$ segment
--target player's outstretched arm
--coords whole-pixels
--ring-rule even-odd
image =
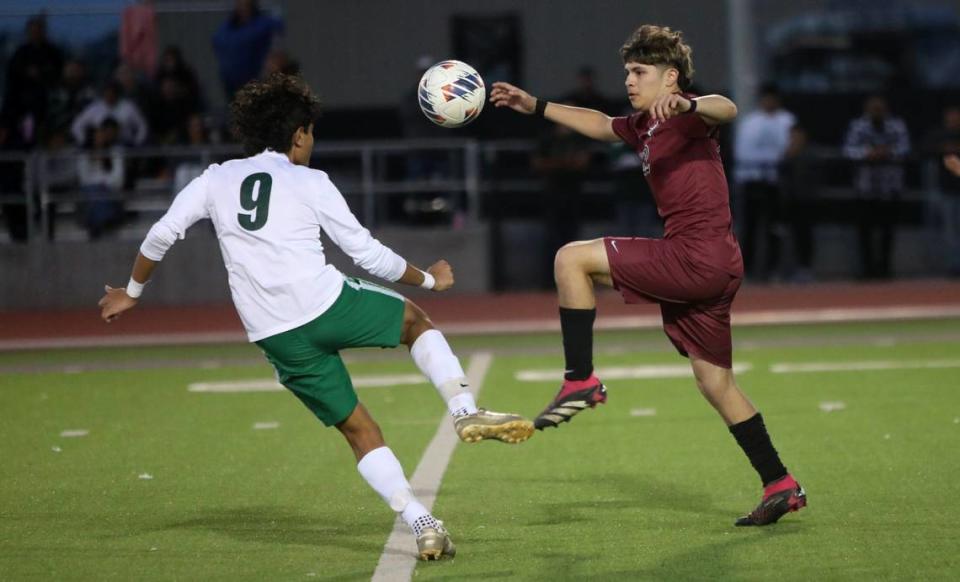
[[[612,118],[601,112],[594,110],[545,102],[544,117],[552,121],[566,126],[590,138],[602,141],[619,142],[621,138],[612,130]],[[524,114],[536,114],[537,98],[522,90],[508,83],[502,82],[494,82],[490,98],[495,107],[507,107]]]
[[[679,93],[673,93],[660,96],[653,102],[648,111],[653,119],[665,120],[680,114],[692,111],[701,117],[706,124],[713,126],[728,123],[736,117],[738,112],[736,105],[729,99],[720,95],[708,95],[691,99],[684,96]]]
[[[454,278],[452,268],[448,262],[442,259],[431,265],[425,272],[408,262],[405,272],[398,281],[407,285],[424,287],[438,292],[447,290],[453,286],[454,282]]]
[[[148,282],[157,263],[138,253],[128,285],[124,288],[115,288],[105,285],[105,294],[97,304],[101,309],[101,316],[104,321],[109,323],[115,320],[124,312],[136,306],[144,284]]]

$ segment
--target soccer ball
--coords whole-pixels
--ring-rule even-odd
[[[418,96],[420,107],[425,116],[437,125],[449,128],[462,127],[477,118],[482,110],[486,97],[484,82],[476,70],[467,64],[456,60],[445,60],[434,65],[425,72],[419,83]]]

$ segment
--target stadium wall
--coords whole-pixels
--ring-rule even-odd
[[[125,286],[138,246],[137,242],[113,240],[77,243],[60,242],[25,245],[0,245],[0,310],[35,309],[93,308],[103,293],[103,285]],[[154,305],[191,305],[230,302],[226,275],[216,238],[197,224],[187,238],[173,246],[156,272],[145,293],[145,299]],[[490,289],[488,228],[482,226],[457,230],[439,229],[382,229],[374,233],[380,240],[421,268],[425,268],[442,257],[454,266],[457,293],[480,293]],[[328,260],[349,274],[361,275],[352,261],[333,245],[325,244]],[[404,287],[403,292],[413,297],[428,292]]]

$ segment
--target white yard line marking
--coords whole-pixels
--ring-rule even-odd
[[[66,438],[74,438],[87,436],[89,434],[89,430],[85,429],[70,429],[61,431],[60,436]]]
[[[251,380],[241,380],[210,382],[200,382],[188,384],[188,391],[193,392],[223,393],[262,392],[281,392],[286,389],[274,379],[255,379]],[[354,388],[374,388],[423,384],[428,382],[421,374],[400,374],[394,375],[360,376],[353,378]]]
[[[688,364],[669,365],[646,365],[627,367],[602,367],[595,370],[596,375],[602,380],[639,379],[680,378],[693,377],[692,367]],[[562,370],[542,370],[519,370],[515,375],[516,380],[526,382],[533,382],[560,381],[563,376]],[[740,362],[733,365],[733,371],[738,374],[746,372],[752,369],[752,363]]]
[[[409,481],[420,502],[430,511],[433,507],[440,484],[453,452],[459,440],[454,430],[450,417],[444,414],[436,433],[426,449],[417,467]],[[407,582],[411,580],[416,562],[416,540],[407,525],[398,516],[393,529],[386,543],[372,578],[372,582]],[[472,356],[467,371],[467,375],[473,394],[478,395],[493,359],[492,354],[480,351]],[[456,539],[456,526],[453,524],[452,530]]]
[[[257,422],[252,426],[253,430],[266,430],[275,429],[280,426],[280,422]]]
[[[902,361],[884,360],[864,361],[776,363],[771,365],[770,371],[775,374],[800,373],[889,370],[910,369],[932,369],[955,368],[960,367],[960,359],[948,359],[944,360],[922,360]]]
[[[649,417],[656,416],[656,408],[635,408],[630,410],[630,417]]]
[[[819,409],[824,412],[831,412],[846,409],[846,404],[841,401],[825,401],[819,403]]]

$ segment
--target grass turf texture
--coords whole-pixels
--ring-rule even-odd
[[[457,447],[434,509],[451,529],[460,552],[454,562],[417,565],[416,579],[821,579],[949,579],[960,567],[955,550],[956,485],[960,472],[955,453],[960,438],[958,368],[788,374],[769,373],[773,362],[959,359],[960,325],[950,320],[939,322],[738,329],[736,360],[755,366],[738,381],[761,409],[785,462],[808,490],[811,507],[767,529],[733,529],[733,519],[757,503],[760,483],[722,424],[688,379],[609,380],[610,403],[517,448],[491,443]],[[1,375],[0,408],[5,412],[0,442],[0,578],[85,580],[188,579],[370,579],[394,517],[357,475],[352,456],[338,434],[322,428],[294,398],[286,393],[200,394],[186,392],[189,382],[270,377],[270,371],[250,346],[76,350],[0,354]],[[556,383],[521,383],[513,379],[519,369],[562,367],[557,335],[456,338],[465,365],[469,350],[490,349],[497,353],[481,394],[481,404],[535,415],[556,391]],[[410,475],[444,413],[433,388],[422,385],[359,391]],[[655,343],[656,334],[613,332],[598,336],[598,366],[684,363]],[[401,351],[361,351],[349,366],[355,375],[414,372]],[[22,367],[120,361],[150,369],[95,370],[68,374]],[[827,413],[817,407],[822,401],[843,401],[846,409]],[[62,429],[89,429],[82,438],[60,438]],[[227,359],[219,369],[201,369],[199,360]],[[631,417],[633,408],[656,408],[653,417]],[[254,422],[279,422],[275,430],[251,430]]]

